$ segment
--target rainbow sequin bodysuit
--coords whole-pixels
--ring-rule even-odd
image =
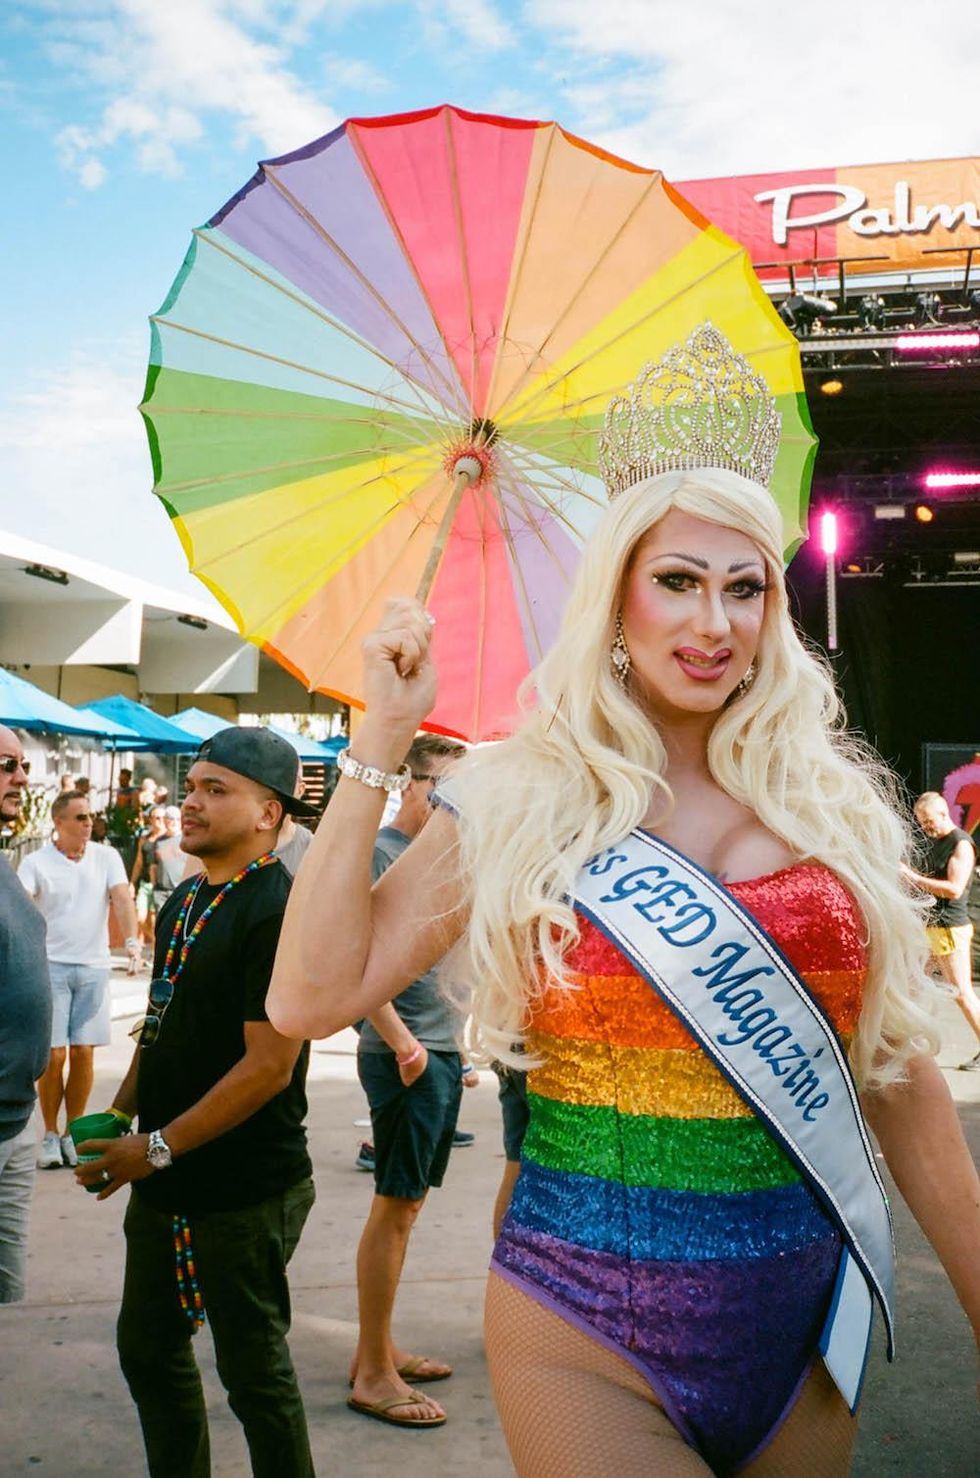
[[[578,989],[549,992],[535,1011],[528,1045],[546,1059],[527,1079],[531,1114],[518,1183],[493,1257],[495,1271],[638,1366],[684,1437],[721,1473],[733,1471],[753,1457],[778,1428],[809,1370],[829,1304],[841,1248],[840,1236],[792,1163],[653,989],[594,925],[580,919],[581,937],[566,961]],[[858,1020],[865,969],[861,922],[855,903],[840,881],[822,865],[805,863],[728,888],[787,954],[841,1037],[848,1040]]]

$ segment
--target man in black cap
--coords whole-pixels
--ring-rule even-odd
[[[139,1412],[151,1475],[203,1478],[210,1473],[208,1430],[200,1378],[191,1348],[191,1336],[205,1319],[211,1324],[220,1376],[245,1431],[254,1474],[305,1478],[313,1472],[304,1410],[286,1340],[291,1316],[286,1267],[315,1198],[304,1126],[308,1047],[281,1036],[268,1022],[264,1005],[291,880],[274,853],[283,816],[316,814],[295,796],[298,761],[292,746],[262,728],[228,728],[204,743],[189,771],[181,816],[183,847],[204,862],[204,872],[179,884],[160,912],[148,1013],[134,1029],[138,1048],[110,1111],[126,1124],[137,1115],[140,1132],[81,1146],[98,1157],[79,1166],[78,1179],[107,1197],[129,1182],[135,1187],[125,1216],[126,1270],[117,1334],[120,1362]]]

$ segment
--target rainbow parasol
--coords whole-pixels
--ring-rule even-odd
[[[360,640],[376,621],[386,594],[421,592],[434,613],[440,696],[429,726],[477,740],[509,730],[518,685],[553,639],[580,546],[607,503],[595,470],[596,436],[606,404],[641,368],[708,318],[766,379],[782,413],[782,439],[772,486],[785,518],[787,556],[801,541],[815,444],[807,414],[797,342],[775,314],[741,247],[716,229],[654,171],[626,163],[549,123],[489,117],[444,107],[408,115],[351,121],[307,147],[269,162],[194,236],[184,263],[152,326],[151,357],[144,406],[158,494],[174,521],[192,569],[232,614],[242,632],[313,689],[359,704]]]

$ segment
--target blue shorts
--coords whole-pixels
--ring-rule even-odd
[[[100,1046],[111,1041],[111,1024],[110,969],[84,965],[49,962],[52,997],[52,1049],[72,1045]]]
[[[458,1052],[429,1051],[426,1071],[408,1089],[402,1084],[393,1052],[358,1052],[358,1076],[369,1102],[375,1155],[375,1190],[378,1195],[420,1201],[429,1187],[440,1187],[448,1164],[462,1095],[461,1057]]]

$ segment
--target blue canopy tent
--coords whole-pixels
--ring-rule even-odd
[[[75,712],[84,720],[99,726],[98,732],[106,744],[116,749],[125,750],[131,748],[139,748],[141,743],[139,734],[119,723],[95,712],[93,709],[80,705],[75,707]]]
[[[230,726],[228,721],[218,716],[195,707],[189,707],[174,715],[171,721],[186,732],[197,736],[198,744],[211,737],[222,729]]]
[[[79,710],[47,693],[19,676],[0,668],[0,723],[30,732],[51,732],[107,740],[136,739],[133,731],[90,710]]]
[[[97,700],[88,706],[87,712],[110,720],[132,732],[136,737],[124,744],[120,742],[117,747],[170,755],[195,752],[201,741],[198,735],[184,730],[147,707],[120,694]]]
[[[296,751],[302,763],[318,763],[325,764],[334,762],[336,757],[336,751],[331,752],[326,744],[308,738],[302,735],[281,729],[273,725],[269,725],[270,731],[289,742]]]
[[[302,763],[317,764],[335,764],[337,752],[347,744],[347,739],[329,740],[322,743],[272,725],[266,725],[269,731],[286,740],[296,751]],[[229,726],[227,721],[217,716],[194,707],[190,707],[173,716],[172,722],[192,733],[199,735],[200,740],[211,737],[221,729]]]
[[[195,752],[201,743],[198,736],[184,730],[146,706],[128,698],[123,693],[94,701],[88,708],[87,712],[122,726],[135,735],[133,739],[112,741],[113,759],[110,775],[110,792],[113,783],[116,751],[122,749],[139,752],[173,756]]]

